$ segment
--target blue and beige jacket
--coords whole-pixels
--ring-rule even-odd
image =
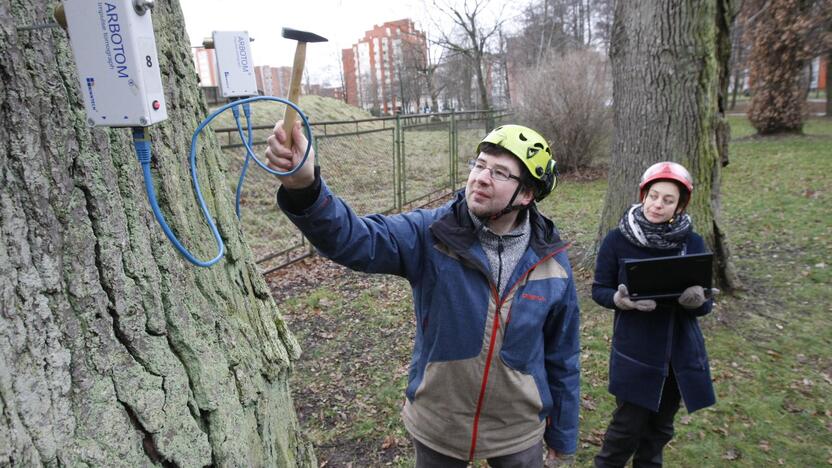
[[[554,224],[534,209],[530,210],[531,235],[529,245],[510,278],[501,298],[491,278],[487,256],[479,243],[461,191],[453,201],[438,209],[420,210],[391,216],[375,215],[359,217],[323,184],[315,202],[300,213],[287,212],[287,197],[280,189],[277,203],[323,255],[350,268],[365,272],[395,274],[406,278],[412,286],[417,327],[403,412],[404,425],[416,439],[438,452],[460,459],[482,459],[513,453],[529,448],[544,436],[548,446],[562,453],[574,453],[577,444],[579,397],[579,308],[570,264]]]

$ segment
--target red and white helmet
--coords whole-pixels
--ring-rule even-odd
[[[685,167],[677,163],[669,161],[662,161],[651,166],[643,173],[639,187],[639,200],[643,200],[650,185],[654,182],[660,180],[669,180],[677,182],[680,187],[687,190],[687,194],[681,194],[680,199],[680,203],[678,208],[681,212],[686,208],[693,190],[693,180],[691,175]]]

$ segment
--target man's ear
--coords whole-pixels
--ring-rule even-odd
[[[526,206],[530,204],[534,201],[534,194],[532,188],[524,187],[518,195],[518,199],[515,203],[520,204],[518,205]]]

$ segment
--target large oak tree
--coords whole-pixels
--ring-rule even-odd
[[[609,182],[598,235],[602,238],[610,228],[614,228],[627,207],[636,202],[639,179],[644,170],[656,161],[669,160],[681,163],[690,170],[695,180],[695,188],[689,208],[696,231],[704,237],[717,259],[717,283],[728,290],[736,284],[720,218],[720,172],[727,159],[728,126],[724,116],[730,51],[730,26],[736,13],[735,1],[729,0],[712,0],[692,2],[659,0],[647,2],[616,2],[610,50],[612,67],[614,136],[609,172]]]
[[[211,269],[199,269],[184,261],[164,237],[149,208],[127,129],[87,128],[66,33],[59,28],[24,31],[16,27],[47,21],[56,2],[0,0],[0,249],[0,466],[310,466],[316,463],[308,443],[301,437],[288,386],[293,361],[300,349],[282,319],[246,245],[225,182],[221,154],[213,137],[205,138],[199,156],[202,188],[228,248],[225,258]],[[153,18],[170,119],[151,128],[154,152],[152,168],[163,211],[183,241],[204,258],[210,258],[214,244],[193,198],[186,157],[191,133],[207,109],[198,87],[180,6],[175,2],[156,2]]]

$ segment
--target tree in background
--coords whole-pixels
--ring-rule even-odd
[[[519,21],[521,26],[520,31],[511,38],[508,42],[507,52],[510,56],[509,61],[514,67],[520,67],[524,69],[536,66],[548,55],[548,51],[553,49],[562,53],[575,45],[572,40],[567,34],[566,29],[565,7],[561,0],[545,0],[528,3],[524,8]]]
[[[520,31],[508,41],[506,50],[508,66],[518,83],[518,89],[512,101],[522,109],[523,118],[537,118],[540,123],[529,123],[554,138],[553,145],[559,155],[559,169],[567,171],[584,167],[598,155],[602,144],[609,136],[608,106],[610,102],[611,84],[605,59],[601,61],[595,51],[596,47],[606,50],[612,21],[613,0],[536,0],[525,6],[519,19]]]
[[[747,80],[747,63],[750,50],[749,43],[752,38],[748,37],[746,24],[749,18],[750,2],[743,2],[741,6],[731,30],[731,53],[729,69],[731,74],[730,83],[730,91],[731,95],[729,109],[735,109],[738,95],[746,92]]]
[[[569,50],[596,47],[606,52],[608,48],[609,36],[612,20],[612,0],[537,0],[525,5],[519,18],[520,29],[511,39],[510,62],[526,66],[538,65],[544,58],[551,59],[550,50],[554,49],[563,54]]]
[[[812,0],[749,0],[751,15],[747,23],[748,31],[753,39],[749,65],[749,75],[752,97],[747,116],[760,135],[787,133],[801,133],[806,112],[805,86],[801,82],[801,73],[811,56],[806,40],[806,32],[810,27],[811,21],[808,14],[812,6]]]
[[[694,176],[695,188],[689,210],[700,233],[715,254],[717,268],[716,283],[729,290],[736,286],[736,276],[731,266],[725,236],[720,224],[720,172],[727,146],[727,127],[724,123],[724,113],[728,58],[730,51],[730,28],[738,7],[733,0],[711,0],[696,2],[678,2],[674,0],[659,0],[654,2],[616,2],[610,54],[612,67],[614,132],[608,186],[597,239],[602,239],[610,229],[616,227],[621,215],[637,198],[635,188],[643,171],[653,163],[664,160],[673,160],[686,166]]]
[[[428,46],[425,59],[420,66],[417,63],[417,71],[422,80],[424,87],[427,91],[430,102],[430,108],[432,112],[439,112],[439,98],[445,87],[446,83],[441,82],[440,78],[439,68],[443,61],[441,54],[437,59],[434,51]]]
[[[427,66],[427,51],[419,44],[415,44],[409,41],[401,40],[398,54],[397,79],[402,92],[403,100],[403,108],[407,111],[420,111],[421,98],[429,88],[424,76],[424,71]]]
[[[225,164],[214,138],[206,134],[199,156],[203,192],[228,248],[225,258],[211,269],[196,268],[183,260],[166,239],[149,208],[127,129],[87,128],[66,32],[58,28],[16,32],[15,27],[38,23],[52,16],[44,1],[0,0],[0,234],[0,466],[317,466],[309,445],[301,436],[288,385],[293,360],[299,357],[299,347],[284,323],[243,239],[223,172]],[[182,15],[177,2],[157,2],[153,15],[170,119],[150,129],[154,147],[153,172],[162,210],[183,241],[205,259],[214,243],[194,202],[186,156],[191,133],[208,110],[198,86]]]
[[[804,89],[800,82],[800,74],[809,58],[804,39],[804,30],[809,25],[805,16],[807,3],[802,0],[749,0],[749,6],[754,12],[748,22],[749,32],[753,38],[751,54],[749,61],[749,75],[752,97],[748,115],[752,124],[761,135],[792,132],[801,133],[806,105]]]
[[[501,27],[498,34],[498,51],[495,58],[500,70],[499,79],[500,84],[504,91],[502,97],[504,101],[499,104],[503,107],[511,107],[511,101],[510,82],[507,45],[507,38],[504,34]]]
[[[490,0],[463,0],[461,7],[453,5],[449,2],[434,0],[433,5],[441,14],[450,19],[457,34],[448,33],[441,29],[437,43],[454,54],[464,56],[472,69],[479,96],[478,108],[487,111],[491,109],[490,94],[485,76],[485,57],[491,42],[500,29],[504,21],[501,11],[492,21],[485,20],[485,10]]]
[[[594,38],[597,43],[606,54],[609,50],[612,28],[614,5],[614,0],[592,0],[593,11],[591,13],[591,18],[594,18],[594,28],[595,34]]]
[[[447,53],[441,66],[436,71],[436,78],[443,88],[443,93],[446,109],[452,107],[457,110],[463,109],[468,110],[475,109],[474,100],[472,93],[474,79],[473,74],[474,74],[473,67],[469,58],[464,55],[460,54]]]
[[[555,50],[563,54],[571,50],[598,47],[606,50],[611,26],[613,0],[536,0],[523,6],[518,16],[508,5],[494,15],[489,0],[467,0],[459,6],[452,6],[448,1],[433,1],[434,8],[451,21],[453,28],[445,32],[439,22],[435,21],[440,36],[432,42],[445,50],[436,68],[450,69],[433,75],[442,88],[445,100],[458,102],[465,108],[490,108],[493,104],[492,87],[499,86],[504,89],[504,95],[513,105],[516,101],[513,95],[516,77],[536,66],[544,59],[551,60],[550,50]],[[476,101],[470,98],[470,92],[460,88],[470,79],[479,95]],[[510,34],[506,34],[505,23],[510,20],[518,20],[519,28]],[[458,65],[471,69],[466,71],[457,70]]]

